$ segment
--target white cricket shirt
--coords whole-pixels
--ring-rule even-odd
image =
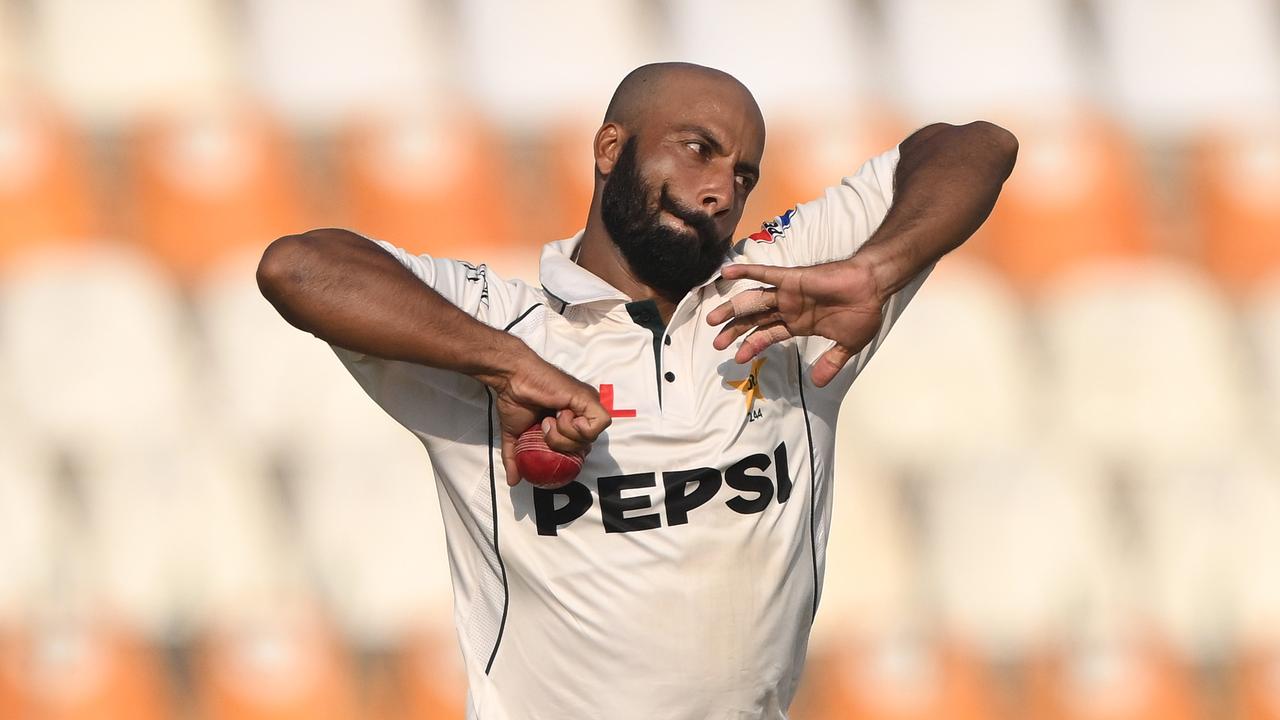
[[[454,617],[469,682],[468,717],[484,720],[733,720],[785,718],[800,676],[810,629],[820,596],[831,505],[835,424],[842,397],[928,274],[927,269],[889,301],[881,333],[824,389],[812,385],[808,368],[832,343],[820,337],[796,339],[775,345],[747,365],[733,362],[737,344],[718,352],[705,316],[728,297],[760,283],[713,278],[684,297],[665,329],[651,301],[634,302],[569,259],[582,234],[544,246],[539,286],[499,278],[484,266],[417,255],[379,243],[424,282],[477,319],[515,335],[554,365],[597,389],[615,419],[594,445],[576,481],[556,491],[505,485],[496,413],[488,388],[465,375],[334,349],[372,399],[425,443],[436,473],[454,587]],[[873,159],[814,202],[801,204],[735,245],[726,261],[801,266],[849,257],[867,239],[889,210],[898,152],[895,148]]]

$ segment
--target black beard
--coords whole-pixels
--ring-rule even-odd
[[[718,236],[713,218],[709,215],[681,205],[670,196],[665,182],[660,192],[656,209],[647,206],[652,188],[640,177],[636,163],[636,140],[634,136],[627,140],[602,190],[601,214],[606,229],[636,278],[669,300],[677,302],[694,287],[704,283],[722,265],[732,239]],[[686,223],[692,230],[686,231],[665,226],[659,220],[663,209]]]

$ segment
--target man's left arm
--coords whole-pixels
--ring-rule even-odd
[[[724,279],[750,278],[773,286],[740,293],[710,313],[707,321],[714,326],[729,321],[713,342],[722,350],[747,333],[735,359],[745,363],[772,344],[794,337],[818,335],[836,342],[814,365],[812,378],[815,385],[824,386],[880,331],[885,303],[919,274],[970,237],[988,217],[1017,157],[1017,141],[1011,133],[993,124],[981,121],[959,126],[932,124],[915,132],[899,145],[899,158],[893,180],[893,201],[879,226],[851,257],[817,265],[791,268],[742,264],[725,267]]]

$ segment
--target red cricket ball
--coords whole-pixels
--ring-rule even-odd
[[[535,424],[521,434],[515,443],[515,459],[520,476],[534,486],[546,489],[554,489],[564,486],[575,478],[582,467],[584,455],[563,453],[549,447],[546,442],[540,424]]]

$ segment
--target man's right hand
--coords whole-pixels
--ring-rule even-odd
[[[573,378],[531,352],[522,354],[516,368],[499,380],[488,382],[495,394],[502,436],[501,452],[508,486],[514,486],[521,480],[516,466],[514,448],[517,439],[528,427],[540,422],[548,445],[559,452],[587,454],[591,445],[611,423],[611,417],[600,401],[597,390]]]

